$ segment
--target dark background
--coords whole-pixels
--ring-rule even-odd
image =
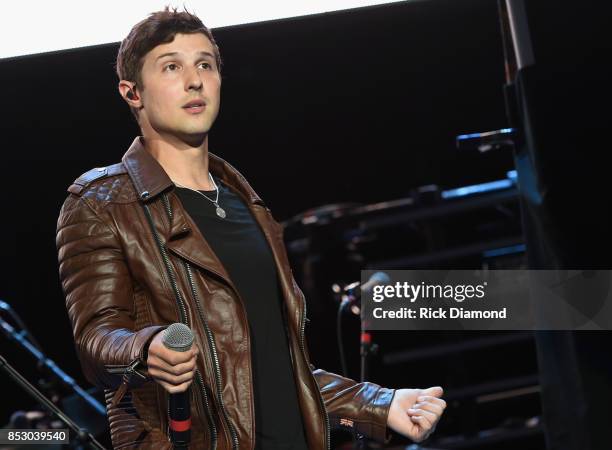
[[[498,129],[508,126],[503,96],[504,66],[497,2],[490,0],[435,0],[408,2],[213,30],[224,60],[221,111],[210,137],[210,150],[230,162],[242,172],[280,221],[308,209],[337,202],[369,203],[406,197],[416,187],[432,183],[448,188],[503,178],[514,167],[512,155],[506,152],[459,152],[453,143],[457,134]],[[48,356],[84,386],[88,386],[79,369],[58,276],[54,238],[57,216],[70,182],[89,169],[118,162],[139,131],[118,91],[114,64],[119,43],[0,60],[3,151],[2,191],[4,195],[0,230],[3,237],[0,297],[16,309],[42,344]],[[4,393],[0,405],[0,423],[6,423],[12,411],[34,405],[4,374],[0,374]],[[36,380],[35,364],[27,354],[1,338],[0,353],[30,380]],[[426,379],[432,384],[448,380],[448,374],[432,375],[439,368],[435,364],[414,375],[407,368],[404,388]],[[310,349],[315,363],[326,361],[325,369],[339,370],[331,344]],[[495,358],[514,357],[535,362],[534,354],[512,355],[499,352],[473,356],[490,372],[495,372]],[[541,7],[539,27],[546,25],[546,9]],[[540,31],[539,40],[546,40],[547,33]],[[560,55],[537,55],[555,59]]]

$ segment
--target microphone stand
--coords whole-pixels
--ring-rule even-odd
[[[364,382],[367,381],[369,360],[371,355],[376,352],[376,344],[372,343],[372,338],[370,333],[366,329],[366,321],[364,315],[364,308],[360,306],[359,311],[361,324],[360,339],[360,382]],[[354,442],[355,448],[359,450],[366,450],[370,449],[367,437],[359,435]],[[358,301],[355,297],[353,301]]]
[[[360,382],[366,382],[369,374],[368,368],[370,357],[378,351],[378,345],[372,342],[372,336],[370,332],[366,331],[367,325],[366,319],[364,316],[364,309],[359,305],[359,312],[361,324],[360,339]],[[354,305],[360,300],[360,296],[354,295],[354,287],[358,286],[358,283],[354,283],[355,286],[349,285],[348,289],[345,287],[345,297],[340,307],[340,311],[347,309],[350,305]],[[354,435],[354,447],[361,450],[366,450],[370,448],[368,444],[368,439],[360,435]]]
[[[52,413],[56,416],[74,432],[78,442],[84,444],[88,444],[95,449],[106,450],[87,430],[81,428],[58,408],[55,404],[48,399],[39,391],[26,379],[6,361],[4,357],[0,356],[0,367],[29,394]]]
[[[19,344],[38,360],[39,367],[43,366],[49,369],[51,373],[57,377],[62,383],[83,399],[98,413],[106,418],[106,411],[105,407],[86,391],[77,384],[74,379],[69,376],[50,359],[45,356],[41,351],[19,333],[7,322],[0,318],[0,330],[11,340]]]
[[[373,275],[364,286],[359,282],[355,282],[348,285],[342,289],[341,302],[338,312],[338,341],[342,363],[343,371],[346,372],[344,357],[344,353],[342,347],[342,339],[340,331],[341,317],[343,311],[362,301],[364,293],[362,291],[369,292],[373,285],[385,282],[389,277],[384,273],[379,272]],[[369,375],[369,360],[378,350],[378,345],[372,342],[372,336],[368,329],[368,322],[365,316],[363,305],[359,304],[359,312],[353,311],[355,314],[359,314],[361,323],[360,340],[360,382],[366,382]],[[365,450],[370,448],[366,438],[360,435],[354,434],[354,446],[358,449]],[[337,292],[340,290],[335,288],[333,289]]]
[[[361,347],[360,349],[361,363],[360,382],[366,382],[369,374],[368,367],[370,356],[376,352],[377,348],[376,344],[372,343],[372,334],[364,329],[363,320],[361,329],[360,340]]]

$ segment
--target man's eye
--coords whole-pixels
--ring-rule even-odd
[[[171,63],[167,65],[164,68],[164,70],[166,70],[171,67],[177,67],[177,65],[173,63]]]
[[[211,69],[212,69],[212,65],[210,63],[206,62],[202,62],[201,65],[205,67],[204,68],[208,70]]]

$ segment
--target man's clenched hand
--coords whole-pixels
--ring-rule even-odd
[[[149,345],[147,361],[148,373],[157,383],[161,384],[168,393],[185,392],[192,382],[195,373],[196,359],[199,352],[197,346],[193,345],[191,349],[185,352],[181,352],[169,349],[163,344],[163,332],[158,332]]]
[[[434,430],[446,406],[446,402],[440,398],[443,394],[443,389],[440,387],[432,387],[425,389],[397,389],[394,395],[390,408],[387,423],[388,427],[404,436],[409,438],[415,442],[420,442],[426,439]]]

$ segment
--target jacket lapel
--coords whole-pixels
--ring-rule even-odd
[[[212,248],[200,231],[197,225],[185,210],[175,193],[171,193],[168,197],[170,202],[173,213],[173,218],[169,236],[167,240],[167,247],[170,251],[200,268],[211,272],[225,280],[229,284],[233,286],[231,278]]]
[[[198,267],[210,272],[223,279],[236,290],[230,276],[193,220],[184,209],[176,194],[172,192],[174,185],[162,167],[144,147],[141,137],[137,136],[122,159],[142,202],[149,202],[164,192],[169,192],[168,198],[173,216],[166,242],[168,250]],[[288,312],[293,315],[298,324],[300,314],[298,306],[290,300],[294,297],[292,276],[282,237],[282,226],[274,221],[264,203],[243,176],[230,164],[209,151],[209,171],[220,179],[242,197],[254,218],[261,228],[271,248]]]

